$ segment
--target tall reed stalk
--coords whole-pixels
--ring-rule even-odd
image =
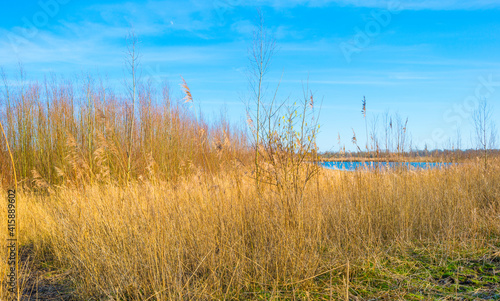
[[[16,213],[14,218],[15,232],[15,251],[16,249],[15,258],[15,262],[16,284],[16,296],[18,301],[19,301],[21,297],[20,293],[19,280],[19,230],[18,215],[20,214],[19,207],[15,204]],[[0,128],[7,147],[7,148],[11,163],[13,176],[14,180],[14,188],[16,195],[19,191],[18,188],[17,179],[17,175],[14,157],[11,150],[10,145],[2,122],[0,119]],[[18,203],[20,198],[16,196]],[[8,115],[11,112],[7,112]]]

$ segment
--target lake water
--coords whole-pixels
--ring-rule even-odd
[[[401,168],[401,167],[409,169],[423,169],[440,168],[452,165],[452,163],[423,162],[383,162],[367,161],[363,162],[359,161],[331,161],[329,162],[321,162],[320,165],[326,168],[337,170],[348,171],[353,171],[361,169],[388,169]]]

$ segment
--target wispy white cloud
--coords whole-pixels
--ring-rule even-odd
[[[118,26],[127,26],[131,24],[144,35],[155,35],[171,31],[186,31],[194,33],[201,32],[207,32],[218,24],[217,13],[222,15],[235,6],[223,3],[218,6],[213,4],[214,1],[201,1],[197,0],[183,1],[162,0],[162,1],[129,2],[117,4],[102,4],[90,6],[86,9],[99,13],[103,20],[108,24],[114,24]]]
[[[275,7],[293,7],[298,5],[302,5],[312,7],[320,7],[330,5],[353,6],[357,7],[380,8],[386,8],[390,5],[397,6],[402,10],[467,10],[491,8],[500,8],[500,1],[496,0],[477,0],[473,1],[467,0],[384,0],[303,0],[258,0],[252,3],[263,5],[269,5]]]

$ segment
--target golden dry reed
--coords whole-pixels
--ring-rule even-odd
[[[157,93],[152,86],[141,86],[138,96],[137,114],[131,114],[128,104],[100,82],[85,78],[78,87],[70,82],[51,80],[44,84],[30,83],[2,95],[2,116],[24,188],[19,194],[20,244],[25,247],[23,290],[35,296],[37,289],[29,262],[52,268],[59,279],[66,279],[73,295],[84,300],[148,300],[307,299],[310,294],[325,300],[348,299],[350,280],[363,261],[416,246],[435,245],[451,252],[459,248],[479,248],[488,244],[489,239],[500,235],[500,161],[490,157],[488,170],[473,162],[441,169],[414,171],[341,172],[311,168],[306,155],[302,161],[295,160],[296,153],[265,146],[260,157],[261,180],[257,191],[252,150],[242,130],[230,126],[222,119],[211,124],[193,115],[183,104],[171,101],[167,87]],[[132,180],[126,182],[128,141],[132,141]],[[6,184],[11,177],[3,168],[8,162],[2,141],[2,179]],[[137,118],[133,133],[135,139],[130,140],[130,116]],[[0,279],[5,279],[6,260],[0,259]],[[1,211],[4,216],[6,204],[1,202]],[[2,230],[0,240],[5,241],[5,234]]]

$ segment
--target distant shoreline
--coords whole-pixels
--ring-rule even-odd
[[[443,160],[439,160],[442,158],[403,158],[370,158],[362,157],[358,158],[354,157],[350,157],[348,158],[325,158],[327,159],[322,158],[318,161],[323,162],[415,162],[436,163],[443,162]]]

